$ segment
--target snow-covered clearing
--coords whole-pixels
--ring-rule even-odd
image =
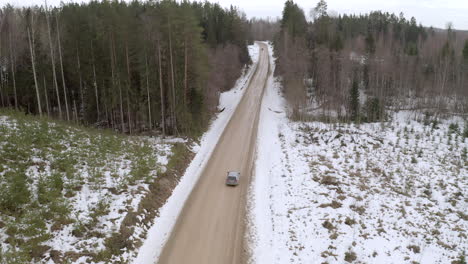
[[[154,138],[142,137],[126,137],[110,132],[74,127],[64,123],[24,116],[15,112],[0,116],[0,211],[0,263],[61,263],[68,261],[75,263],[84,263],[100,256],[107,248],[107,239],[120,231],[121,225],[128,213],[136,211],[142,199],[148,192],[148,187],[166,168],[168,161],[172,154],[172,144]],[[139,236],[131,236],[126,243],[130,244]]]
[[[430,120],[411,112],[392,113],[391,121],[381,124],[342,125],[316,122],[305,123],[289,121],[286,115],[286,104],[280,92],[280,84],[271,77],[263,99],[258,136],[257,160],[251,195],[249,237],[251,244],[251,263],[265,264],[286,263],[451,263],[460,259],[468,250],[467,238],[468,218],[467,210],[468,166],[467,154],[468,140],[455,131],[463,129],[463,121],[456,118],[444,120]]]
[[[181,211],[186,200],[198,179],[204,167],[210,156],[243,95],[248,85],[249,81],[257,66],[259,53],[259,45],[251,45],[249,48],[249,53],[253,62],[250,68],[246,69],[242,77],[238,79],[233,89],[221,94],[218,109],[225,109],[218,114],[211,124],[210,128],[203,136],[199,146],[195,146],[193,149],[197,154],[190,164],[180,182],[174,190],[167,202],[160,210],[159,216],[155,219],[153,225],[148,232],[147,238],[140,249],[137,256],[132,262],[138,264],[155,263],[159,256],[163,247],[169,236],[178,216]]]

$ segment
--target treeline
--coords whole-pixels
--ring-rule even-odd
[[[267,19],[261,18],[254,18],[249,19],[249,41],[251,42],[255,40],[262,41],[273,41],[274,38],[279,31],[280,26],[279,24],[279,20],[277,19],[265,18]]]
[[[468,113],[468,34],[455,31],[449,23],[447,30],[427,28],[418,23],[414,17],[408,21],[401,12],[399,16],[378,11],[363,15],[341,15],[335,18],[328,14],[326,1],[321,0],[310,13],[312,23],[308,22],[304,12],[294,1],[288,0],[285,4],[279,33],[275,38],[275,52],[278,57],[277,74],[281,75],[285,89],[285,94],[292,106],[293,114],[296,118],[304,118],[313,113],[319,113],[323,116],[356,121],[376,121],[384,119],[386,109],[418,109],[426,111]]]
[[[216,106],[219,92],[231,87],[240,74],[244,65],[250,62],[247,48],[248,22],[243,14],[233,7],[225,9],[214,3],[164,0],[160,1],[103,1],[90,1],[86,4],[64,3],[59,7],[51,9],[46,6],[22,8],[4,7],[0,13],[0,106],[15,108],[31,114],[45,115],[95,126],[112,128],[127,133],[158,129],[164,134],[196,134],[203,130]]]

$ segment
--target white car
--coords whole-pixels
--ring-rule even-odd
[[[228,173],[227,171],[226,185],[233,186],[235,186],[239,184],[240,174],[240,172],[230,171]]]

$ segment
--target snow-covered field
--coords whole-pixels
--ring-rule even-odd
[[[305,123],[289,121],[286,115],[286,105],[280,91],[280,84],[271,77],[263,99],[258,136],[257,158],[254,180],[250,192],[250,226],[248,236],[251,243],[251,263],[265,264],[288,263],[457,263],[468,250],[467,236],[468,222],[467,204],[468,176],[468,161],[467,157],[468,139],[460,136],[464,126],[462,119],[452,118],[442,120],[428,119],[411,112],[391,113],[391,121],[381,124],[342,125],[316,122]]]
[[[133,261],[134,264],[138,264],[155,263],[159,256],[163,247],[169,236],[179,214],[186,200],[198,179],[204,167],[210,156],[243,95],[248,85],[249,81],[257,66],[259,54],[259,46],[255,44],[248,47],[253,64],[249,68],[245,69],[244,74],[237,81],[233,89],[221,94],[218,109],[223,110],[215,118],[212,122],[209,129],[203,136],[199,145],[192,148],[197,154],[190,164],[180,182],[174,190],[167,202],[160,210],[160,214],[154,221],[153,226],[149,229],[147,237],[139,251],[137,256]]]
[[[33,263],[61,263],[66,260],[76,263],[81,263],[99,256],[106,248],[106,240],[118,231],[128,212],[136,211],[142,199],[148,191],[149,184],[161,173],[165,171],[167,162],[171,155],[172,143],[162,142],[154,138],[140,137],[125,137],[109,132],[100,132],[90,129],[75,128],[69,125],[12,114],[0,117],[0,211],[0,263],[30,263],[29,258],[34,257]],[[134,240],[137,236],[128,238]]]

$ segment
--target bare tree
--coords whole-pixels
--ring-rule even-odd
[[[27,30],[29,46],[30,48],[31,60],[33,71],[37,100],[38,108],[39,115],[42,116],[42,109],[41,105],[40,96],[37,79],[35,63],[34,46],[34,31],[31,32],[30,28],[28,26]],[[33,22],[33,17],[31,13],[31,27],[34,23]]]
[[[178,134],[177,128],[176,107],[175,83],[174,69],[172,45],[172,38],[171,23],[168,17],[169,33],[169,46],[170,64],[171,78],[172,98],[172,127],[174,131]]]
[[[63,62],[62,55],[61,44],[60,35],[60,31],[58,21],[58,15],[54,18],[56,18],[56,22],[57,36],[58,43],[59,47],[58,46],[59,52],[60,63],[61,69],[61,73],[63,86],[64,98],[66,110],[67,120],[68,122],[70,119],[68,103],[68,100],[66,84],[64,74]]]
[[[10,63],[12,75],[13,88],[14,94],[15,109],[18,109],[18,104],[17,91],[16,82],[15,71],[16,73],[15,64],[15,58],[12,46],[12,37],[11,33],[12,29],[10,27],[9,34],[9,41],[10,59]]]
[[[77,49],[77,64],[79,79],[79,89],[81,102],[80,103],[80,119],[84,118],[83,117],[82,114],[84,110],[84,104],[85,104],[83,92],[83,85],[81,68],[81,64],[78,47]],[[78,115],[75,116],[78,117]]]
[[[44,75],[43,77],[43,82],[44,90],[46,105],[47,114],[50,118],[50,110],[48,96],[48,91],[46,83],[46,79]]]
[[[121,85],[120,83],[119,76],[117,76],[117,80],[116,81],[115,70],[116,56],[115,51],[114,38],[112,34],[110,46],[111,60],[111,70],[113,87],[115,87],[115,82],[117,82],[118,89],[119,91],[120,110],[121,128],[123,134],[125,131],[124,115],[123,110],[123,102]]]
[[[59,117],[62,118],[62,113],[60,96],[58,86],[56,74],[55,63],[55,58],[53,48],[52,40],[50,23],[49,19],[49,15],[47,1],[45,1],[46,17],[47,26],[48,30],[48,34],[50,51],[51,60],[52,64],[53,80],[53,84],[55,88],[59,113]]]
[[[149,80],[148,61],[147,53],[145,51],[145,64],[146,86],[147,94],[148,112],[148,120],[149,130],[153,129],[152,128],[152,122],[151,107],[150,88]]]
[[[99,98],[98,96],[98,88],[97,81],[95,64],[94,53],[93,45],[91,41],[91,46],[92,52],[91,50],[92,55],[92,59],[93,75],[93,84],[95,92],[95,96],[97,115],[97,119],[99,122],[100,116]],[[106,114],[107,116],[107,111]]]
[[[131,135],[132,131],[131,117],[130,106],[130,102],[129,91],[131,87],[131,79],[130,64],[129,59],[128,42],[126,45],[126,55],[127,73],[127,82],[128,82],[126,91],[127,103],[127,115],[129,132]]]
[[[157,43],[158,49],[158,57],[159,77],[160,92],[161,108],[161,122],[163,137],[164,138],[166,133],[165,128],[165,106],[164,93],[164,89],[162,75],[162,71],[161,52],[161,47],[159,37],[158,40],[158,45]]]

